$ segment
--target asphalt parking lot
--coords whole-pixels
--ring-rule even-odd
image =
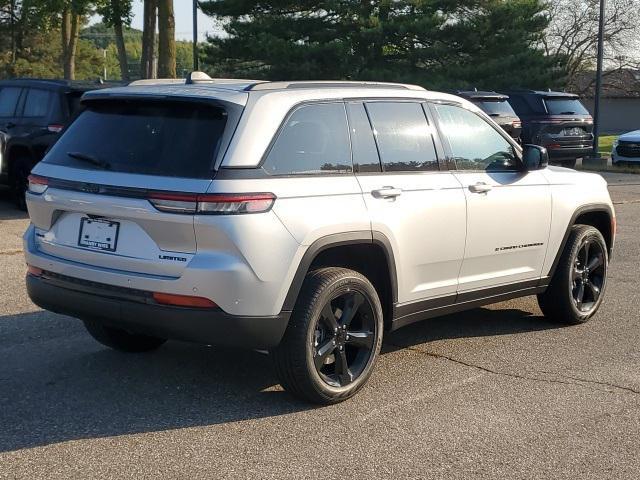
[[[294,400],[279,388],[266,355],[171,342],[151,354],[135,355],[116,354],[93,341],[77,320],[42,311],[27,298],[23,279],[25,270],[20,237],[28,222],[25,215],[11,208],[3,191],[0,196],[0,478],[326,478],[506,478],[628,479],[640,477],[640,292],[638,286],[640,243],[640,175],[609,175],[610,189],[617,206],[618,238],[604,304],[596,318],[586,325],[566,328],[543,319],[533,296],[413,325],[387,336],[378,366],[368,386],[352,400],[333,407],[316,408]]]

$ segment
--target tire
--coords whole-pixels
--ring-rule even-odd
[[[364,386],[372,372],[382,343],[383,321],[382,308],[376,290],[366,277],[357,272],[344,268],[330,267],[312,271],[306,277],[283,338],[279,346],[270,352],[273,358],[276,372],[282,386],[291,394],[306,401],[319,404],[334,404],[352,397]]]
[[[570,168],[575,169],[576,165],[577,159],[572,159],[570,160],[565,160],[561,162],[561,166],[568,168]]]
[[[27,157],[18,157],[13,162],[9,180],[12,196],[15,203],[18,208],[24,211],[27,211],[25,196],[28,184],[28,178],[31,168],[31,160]]]
[[[105,326],[95,322],[85,321],[84,323],[87,330],[92,337],[100,343],[115,350],[130,353],[138,353],[150,351],[156,349],[166,342],[166,339],[138,334],[130,333],[123,329]]]
[[[539,306],[546,317],[558,322],[573,325],[587,322],[598,310],[604,297],[608,265],[608,250],[603,236],[596,228],[586,225],[576,225],[572,228],[555,273],[546,291],[538,296]]]

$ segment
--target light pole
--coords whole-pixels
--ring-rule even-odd
[[[193,70],[195,71],[199,70],[198,47],[198,23],[197,18],[198,4],[198,0],[193,0]]]
[[[596,80],[594,104],[594,125],[593,132],[594,136],[593,151],[593,158],[599,158],[599,153],[598,149],[599,145],[600,115],[600,102],[602,86],[603,55],[604,43],[605,14],[606,0],[600,0],[599,24],[597,48],[597,63]]]

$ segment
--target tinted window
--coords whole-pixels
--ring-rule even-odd
[[[29,89],[26,98],[23,111],[23,117],[39,117],[46,116],[49,108],[49,104],[52,94],[50,91],[38,89]]]
[[[512,145],[488,123],[484,119],[472,112],[460,107],[449,105],[434,105],[440,120],[441,128],[450,145],[452,156],[456,163],[456,168],[460,170],[485,170],[494,171],[513,170],[517,168],[517,162]]]
[[[72,153],[90,157],[102,163],[108,163],[111,171],[194,178],[210,178],[216,149],[221,139],[227,119],[227,113],[221,108],[204,105],[173,103],[154,103],[132,102],[122,103],[107,102],[99,104],[93,104],[81,113],[51,150],[45,161],[49,163],[84,168],[104,168],[68,155]]]
[[[415,171],[438,170],[439,168],[430,126],[428,124],[421,104],[410,102],[372,102],[367,105],[384,170],[389,171]]]
[[[290,115],[266,159],[264,169],[271,174],[299,174],[340,173],[351,172],[352,168],[345,108],[344,103],[329,103],[301,106]]]
[[[14,116],[18,100],[21,92],[21,88],[15,87],[6,87],[1,89],[0,90],[0,117],[10,117]]]
[[[360,103],[356,104],[347,104],[349,119],[349,125],[351,134],[351,138],[353,162],[357,167],[359,172],[381,172],[381,167],[377,149],[371,126],[364,105]]]
[[[69,113],[72,117],[78,113],[82,108],[81,101],[82,92],[74,92],[67,94],[67,97],[69,109]]]
[[[553,115],[589,115],[589,113],[578,99],[564,98],[548,98],[544,100],[549,113]]]
[[[477,106],[485,112],[490,115],[503,116],[515,116],[515,112],[509,103],[505,100],[501,101],[496,101],[485,100],[481,101],[473,101]]]

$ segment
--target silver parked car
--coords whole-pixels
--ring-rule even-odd
[[[612,150],[612,163],[615,165],[640,165],[640,130],[635,130],[619,136],[614,142]]]
[[[615,231],[614,209],[601,176],[548,166],[545,148],[519,145],[477,107],[460,98],[408,85],[374,83],[217,81],[197,73],[184,83],[146,84],[87,93],[83,98],[85,109],[31,174],[27,199],[31,223],[24,237],[29,295],[41,307],[81,319],[96,340],[117,350],[138,352],[155,349],[168,338],[270,350],[282,385],[293,394],[317,403],[339,402],[355,394],[370,376],[385,332],[422,319],[535,293],[545,314],[565,323],[583,323],[596,312],[602,300]]]

